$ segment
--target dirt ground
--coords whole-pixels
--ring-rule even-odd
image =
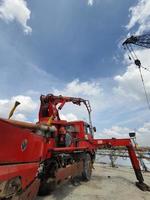
[[[150,192],[144,192],[139,190],[135,185],[136,178],[132,169],[126,167],[112,168],[107,165],[105,165],[95,164],[95,170],[93,170],[93,174],[90,182],[81,182],[79,186],[74,186],[70,183],[69,182],[64,184],[55,190],[51,195],[44,197],[37,197],[37,199],[35,200],[100,200],[150,200]],[[146,183],[150,185],[150,173],[144,173],[145,184]]]

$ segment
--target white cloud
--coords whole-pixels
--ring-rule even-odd
[[[129,137],[128,133],[129,135],[130,130],[129,128],[117,126],[112,126],[112,128],[108,129],[110,128],[104,129],[101,133],[101,137],[106,138],[113,138],[111,137],[118,138],[127,138]]]
[[[150,146],[150,122],[148,122],[144,124],[143,127],[142,127],[137,130],[138,136],[137,134],[137,139],[140,144],[146,146]]]
[[[131,7],[129,10],[130,14],[130,18],[129,22],[126,27],[129,31],[132,28],[136,25],[138,25],[138,29],[136,33],[136,34],[140,34],[144,31],[146,31],[150,30],[150,1],[148,0],[139,0],[136,6]]]
[[[123,96],[121,97],[126,97],[131,99],[131,101],[134,100],[134,102],[139,101],[141,102],[141,104],[146,102],[145,97],[144,91],[141,80],[138,68],[133,64],[129,63],[128,59],[129,60],[127,55],[125,53],[125,57],[124,60],[127,65],[127,68],[125,73],[121,75],[115,76],[114,80],[118,82],[118,87],[113,90],[119,94],[117,95]],[[126,27],[129,30],[133,28],[137,31],[136,32],[135,34],[140,34],[144,31],[146,31],[150,30],[150,1],[148,0],[138,0],[138,3],[134,6],[129,8],[130,16],[129,14],[130,19],[129,22]],[[136,50],[135,53],[140,60],[143,66],[149,68],[150,59],[149,54],[149,50],[147,49],[139,49],[141,50]],[[142,71],[145,83],[146,89],[148,93],[149,98],[150,96],[150,81],[149,76],[150,78],[150,73],[142,69]]]
[[[118,105],[118,109],[115,113],[117,118],[117,125],[122,126],[128,126],[133,127],[141,126],[145,121],[149,120],[149,111],[147,105],[143,87],[139,71],[137,66],[132,62],[134,61],[129,61],[127,54],[124,54],[124,58],[123,63],[126,67],[125,72],[114,77],[114,81],[118,84],[113,88],[113,94],[111,98],[115,100],[115,104]],[[130,13],[130,19],[128,25],[125,27],[130,31],[135,31],[135,34],[140,34],[144,31],[148,31],[150,28],[150,11],[149,13],[150,7],[150,1],[142,0],[138,0],[137,4],[129,9]],[[135,49],[135,53],[140,60],[143,66],[150,69],[149,64],[150,63],[149,50],[147,49]],[[148,96],[150,99],[150,73],[142,69],[142,71]],[[125,136],[125,132],[121,134],[120,133],[124,128],[120,127],[117,129],[115,129],[117,127],[112,125],[112,129],[108,130],[110,137],[112,133],[115,137],[119,137],[118,133],[113,133],[113,129],[120,134],[120,136]],[[150,136],[147,136],[147,140],[142,141],[142,138],[146,137],[146,132],[143,137],[140,138],[140,134],[139,133],[140,142],[144,143],[145,142],[150,141]],[[115,105],[112,104],[112,108],[115,108]],[[120,110],[121,115],[118,112]],[[122,130],[119,132],[119,128]],[[146,125],[144,123],[143,127]],[[120,115],[120,119],[118,116]],[[114,122],[113,124],[115,124],[115,120]],[[127,34],[130,35],[131,33]],[[106,132],[105,133],[107,136]]]
[[[27,2],[24,0],[2,0],[0,4],[0,18],[7,22],[11,22],[15,20],[16,21],[21,24],[25,33],[28,34],[32,32],[32,28],[31,27],[27,25],[27,21],[31,18],[30,17],[31,12],[27,6]]]
[[[90,81],[80,82],[79,79],[76,79],[71,82],[70,82],[65,86],[64,90],[61,91],[56,89],[54,91],[55,94],[62,94],[66,95],[79,97],[84,96],[88,97],[91,96],[101,95],[102,93],[102,88],[100,87],[100,83],[96,81]]]
[[[63,88],[64,89],[54,89],[53,92],[56,95],[63,95],[77,97],[82,98],[88,100],[90,100],[93,110],[96,110],[98,108],[102,108],[104,103],[102,100],[103,96],[103,90],[100,84],[100,81],[98,80],[94,80],[81,82],[79,79],[76,79],[66,84]]]
[[[0,102],[0,117],[4,117],[7,118],[9,113],[15,102],[15,101],[19,101],[21,103],[16,110],[16,112],[14,114],[13,118],[19,120],[27,120],[28,115],[32,114],[37,108],[37,103],[32,100],[31,97],[27,96],[19,95],[20,96],[16,96],[9,99],[1,99]]]
[[[63,120],[70,121],[77,121],[78,119],[76,115],[72,113],[68,113],[66,114],[60,114],[60,118]]]
[[[95,0],[88,0],[88,5],[91,6],[93,5],[94,1]]]
[[[129,99],[134,102],[137,103],[136,101],[140,102],[142,104],[140,104],[141,106],[144,102],[144,106],[146,103],[144,91],[141,80],[139,71],[138,69],[132,61],[132,65],[129,61],[128,57],[125,53],[124,62],[127,64],[127,68],[125,73],[121,75],[115,76],[114,80],[118,82],[118,87],[114,89],[115,93],[116,93],[121,97],[125,98],[125,100]],[[130,19],[129,22],[126,27],[129,30],[133,28],[136,30],[136,34],[142,34],[143,31],[147,31],[150,30],[150,1],[146,0],[138,0],[138,3],[134,6],[129,8],[130,16],[129,14]],[[150,59],[149,54],[149,50],[147,49],[139,49],[141,50],[136,50],[135,53],[140,60],[143,66],[150,69],[149,67]],[[150,97],[150,81],[149,76],[150,78],[150,73],[146,71],[143,69],[141,69],[143,74],[144,79],[147,92],[149,97]]]
[[[91,106],[93,111],[92,113],[94,114],[104,107],[105,101],[101,100],[103,99],[103,90],[101,86],[100,85],[100,81],[94,80],[81,82],[79,79],[76,79],[68,83],[61,89],[54,89],[53,92],[56,95],[63,95],[68,96],[79,97],[90,101]],[[72,104],[67,104],[69,105],[65,106],[64,107],[61,114],[65,116],[67,115],[65,114],[73,113],[76,117],[77,118],[81,120],[88,121],[88,116],[85,107],[83,106],[78,107]]]
[[[96,135],[101,138],[113,138],[111,137],[118,138],[129,138],[129,134],[130,132],[134,132],[134,130],[136,133],[136,135],[137,143],[142,146],[149,146],[150,144],[150,122],[146,122],[148,123],[144,123],[144,125],[136,130],[136,132],[135,130],[125,127],[117,126],[113,126],[113,127],[109,129],[104,129],[100,134]]]
[[[133,101],[134,99],[134,104],[137,100],[138,101],[142,104],[146,104],[145,96],[143,87],[139,71],[138,67],[133,64],[130,63],[127,67],[126,72],[121,75],[119,75],[115,76],[114,80],[118,83],[118,86],[115,88],[114,89],[115,92],[118,96],[123,97],[122,100],[129,101],[129,100]],[[148,49],[142,49],[144,50],[139,50],[135,52],[138,57],[141,61],[143,66],[144,66],[150,69],[148,66],[150,62],[149,51]],[[149,97],[150,97],[150,72],[147,71],[141,68],[144,79],[147,92]],[[126,59],[127,59],[125,56],[125,60],[128,62]]]
[[[27,118],[24,114],[20,113],[14,113],[13,119],[21,121],[27,121]]]
[[[32,98],[28,96],[18,95],[19,96],[12,97],[10,101],[12,102],[10,103],[17,101],[19,101],[21,103],[18,108],[18,111],[26,113],[29,113],[33,111],[37,108],[37,103],[36,103],[31,99]]]

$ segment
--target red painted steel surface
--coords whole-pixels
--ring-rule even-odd
[[[94,139],[93,142],[94,146],[95,144],[95,148],[100,148],[104,146],[108,147],[111,146],[115,146],[113,147],[118,146],[127,146],[132,145],[131,140],[129,138],[125,139],[118,139],[112,138],[114,139]]]
[[[31,187],[29,187],[24,191],[20,194],[16,196],[12,197],[12,199],[10,200],[34,200],[36,198],[38,191],[40,183],[41,182],[37,179],[35,179],[31,185],[29,186]]]
[[[41,136],[39,136],[36,134],[27,129],[24,129],[18,128],[6,122],[4,122],[0,120],[0,164],[5,163],[15,163],[32,162],[39,161],[42,159],[43,155],[44,145],[45,139]]]
[[[26,164],[8,165],[0,166],[0,181],[10,180],[10,179],[14,177],[19,177],[17,176],[21,177],[22,186],[22,190],[23,189],[27,186],[36,178],[39,166],[39,163],[28,163],[30,164]]]

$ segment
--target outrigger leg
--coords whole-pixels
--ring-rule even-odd
[[[142,174],[140,166],[139,161],[136,155],[135,151],[133,147],[133,145],[131,145],[127,146],[127,147],[130,158],[135,174],[138,181],[137,183],[136,181],[136,186],[143,191],[150,191],[150,187],[146,184],[144,183],[144,179]]]
[[[150,187],[146,184],[144,183],[144,179],[142,174],[140,166],[139,161],[136,154],[132,143],[130,139],[118,139],[112,138],[114,139],[98,139],[94,141],[94,143],[97,149],[101,149],[104,148],[109,149],[115,147],[126,147],[128,150],[129,155],[136,177],[138,181],[137,183],[136,181],[136,186],[143,191],[150,191]]]

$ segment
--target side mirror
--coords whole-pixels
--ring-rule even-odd
[[[93,131],[96,132],[96,127],[93,127]]]
[[[130,132],[129,134],[130,138],[135,138],[136,134],[135,132]]]

